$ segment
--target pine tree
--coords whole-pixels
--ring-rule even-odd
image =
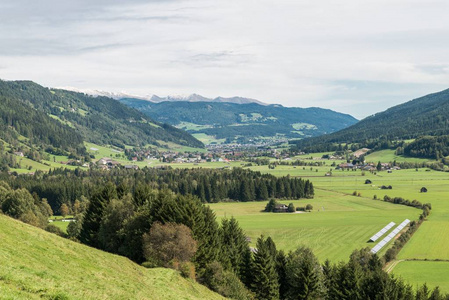
[[[251,287],[256,296],[257,299],[264,300],[279,299],[279,287],[278,278],[275,267],[275,261],[269,248],[265,241],[263,236],[258,238],[256,245],[257,249],[254,255],[254,260],[252,269],[253,279]]]
[[[302,247],[293,252],[290,252],[287,258],[286,271],[286,280],[288,283],[287,295],[286,299],[316,299],[322,297],[324,292],[323,279],[321,268],[318,261],[309,248]]]
[[[245,264],[244,262],[246,253],[249,249],[248,243],[245,235],[243,231],[239,226],[238,222],[233,216],[230,220],[224,219],[222,220],[221,237],[222,252],[220,256],[222,260],[222,265],[234,271],[239,277],[241,280],[244,276],[244,272]]]
[[[84,217],[82,229],[80,235],[80,241],[86,244],[91,246],[98,247],[98,232],[100,227],[100,223],[102,219],[104,210],[111,200],[117,198],[117,194],[116,190],[115,185],[109,182],[103,188],[92,195],[89,206]]]

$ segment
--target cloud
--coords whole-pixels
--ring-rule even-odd
[[[385,109],[394,104],[446,88],[449,81],[449,40],[444,38],[449,34],[449,20],[446,16],[449,6],[448,1],[406,1],[400,0],[354,1],[284,1],[264,0],[259,2],[230,0],[217,2],[201,0],[146,1],[142,0],[120,1],[65,1],[50,0],[36,1],[19,0],[0,3],[0,45],[0,60],[4,66],[0,75],[9,79],[30,79],[47,86],[71,86],[116,91],[126,90],[134,94],[185,94],[198,93],[209,97],[238,95],[290,106],[320,106],[350,113],[362,117]]]

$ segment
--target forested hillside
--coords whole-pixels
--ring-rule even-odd
[[[366,118],[354,125],[334,133],[318,137],[308,139],[296,142],[296,145],[301,149],[309,151],[316,151],[337,150],[338,144],[357,143],[357,147],[380,148],[388,148],[398,140],[403,140],[415,138],[426,135],[434,136],[445,135],[449,134],[449,89],[443,91],[425,96],[391,108],[385,111]]]
[[[231,142],[241,137],[244,142],[257,137],[272,137],[281,136],[289,139],[316,136],[336,131],[351,125],[358,121],[351,116],[335,112],[330,110],[318,108],[290,108],[279,105],[261,105],[254,103],[246,104],[203,102],[170,102],[152,103],[148,101],[133,99],[120,99],[121,102],[137,109],[149,116],[161,122],[166,122],[184,129],[192,133],[201,133]]]
[[[14,114],[12,118],[4,117],[6,126],[15,126],[18,132],[27,137],[32,135],[33,138],[37,139],[56,147],[73,147],[80,144],[82,139],[93,143],[114,145],[122,148],[126,145],[140,146],[148,144],[158,145],[158,141],[171,142],[178,144],[195,147],[203,147],[202,143],[183,131],[166,124],[155,122],[145,115],[110,98],[104,97],[94,97],[79,93],[55,89],[49,89],[29,81],[0,81],[0,94],[3,105],[11,107],[11,103],[15,103],[9,115]],[[35,127],[40,135],[29,131]],[[27,125],[23,126],[23,120],[27,120]],[[50,121],[50,116],[55,121]]]
[[[68,126],[60,123],[43,112],[35,109],[21,101],[20,98],[4,95],[5,90],[0,87],[0,139],[10,144],[15,144],[21,135],[28,139],[29,145],[34,145],[38,148],[45,149],[49,147],[58,148],[65,151],[81,154],[84,152],[83,139],[81,135],[76,131]]]

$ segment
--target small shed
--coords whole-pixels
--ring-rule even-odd
[[[367,179],[365,180],[365,184],[372,184],[371,180]]]
[[[426,193],[427,192],[427,188],[426,187],[422,187],[420,191],[422,193]]]

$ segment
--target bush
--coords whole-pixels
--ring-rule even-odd
[[[202,277],[202,283],[212,290],[220,294],[225,297],[233,299],[253,299],[251,293],[246,289],[244,285],[239,279],[234,272],[224,270],[223,266],[218,262],[214,261],[214,262],[208,264],[206,268]]]
[[[295,208],[293,204],[294,203],[290,203],[288,206],[288,212],[295,212]]]
[[[189,278],[193,280],[195,280],[196,275],[195,271],[195,267],[193,263],[191,262],[183,262],[179,264],[179,270],[181,274],[184,278]]]
[[[157,222],[152,225],[149,233],[144,235],[143,239],[144,241],[143,245],[145,258],[151,261],[157,261],[161,262],[162,266],[171,267],[178,270],[177,264],[191,260],[195,254],[197,249],[197,243],[193,238],[190,228],[182,224],[169,223],[163,224]]]
[[[313,206],[311,204],[307,204],[305,208],[305,210],[309,211],[313,210]]]
[[[357,196],[357,191],[355,191],[351,194],[354,196]]]
[[[60,228],[53,224],[48,224],[45,229],[47,231],[51,233],[53,233],[62,237],[66,237],[66,235]]]

